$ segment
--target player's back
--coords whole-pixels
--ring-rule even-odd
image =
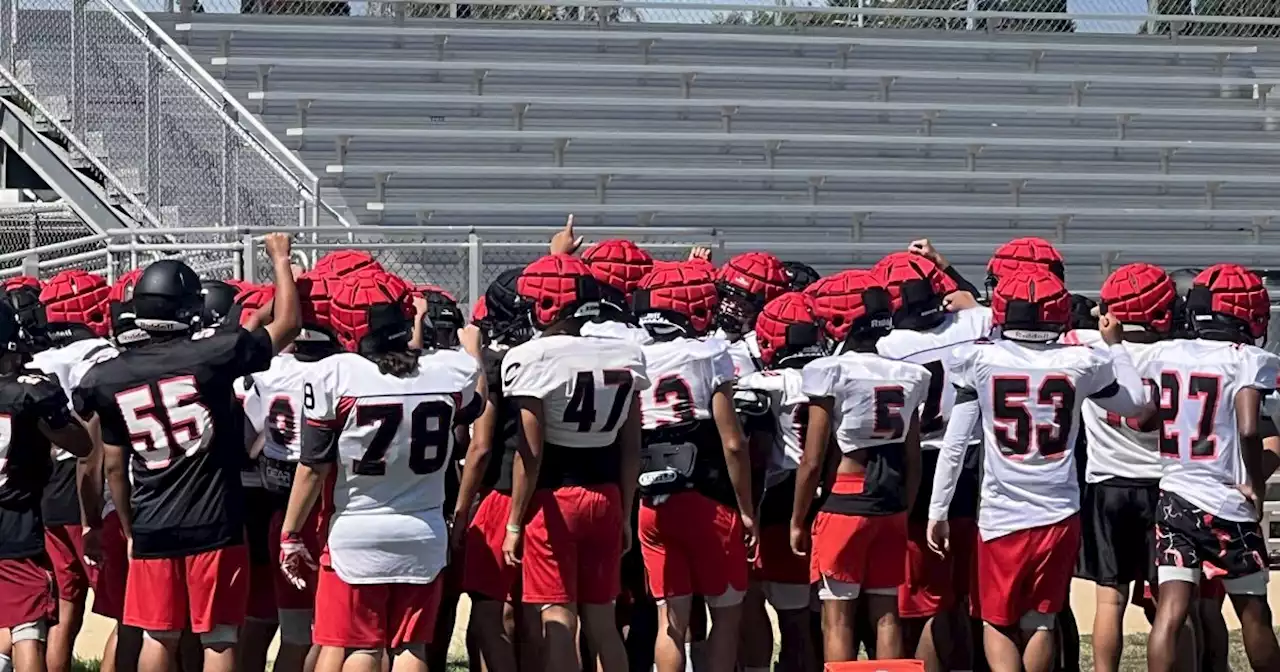
[[[1051,524],[1067,518],[1079,510],[1079,492],[1073,449],[1079,427],[1080,410],[1087,397],[1117,385],[1108,354],[1087,347],[1054,343],[1024,343],[1001,339],[962,346],[955,359],[951,377],[957,387],[957,404],[976,399],[980,403],[984,444],[982,499],[978,525],[987,539],[1010,531]]]
[[[66,396],[51,378],[36,374],[0,377],[0,559],[32,557],[44,552],[44,533],[40,502],[43,489],[51,473],[50,443],[38,426],[47,406],[58,403],[66,413]]]
[[[877,351],[884,357],[918,364],[928,369],[931,375],[929,389],[920,413],[921,446],[925,449],[940,449],[946,423],[955,400],[955,389],[948,379],[947,372],[957,346],[985,338],[990,334],[992,321],[991,310],[978,307],[947,315],[943,322],[934,328],[918,330],[906,329],[895,329],[877,341]]]
[[[616,481],[620,465],[618,451],[611,449],[626,418],[635,393],[649,387],[642,347],[628,341],[565,335],[551,335],[529,341],[508,351],[503,360],[503,392],[510,397],[531,397],[543,400],[544,424],[544,461],[539,476],[539,487],[556,487],[569,484],[582,485]]]
[[[445,498],[445,471],[453,446],[454,427],[460,412],[473,401],[480,372],[476,360],[466,353],[439,349],[420,357],[417,370],[403,377],[382,372],[376,362],[356,353],[337,353],[311,365],[302,396],[309,431],[323,429],[304,439],[302,461],[307,464],[335,463],[334,510],[327,541],[335,570],[348,583],[425,583],[434,578],[445,562],[446,533],[441,509]]]
[[[129,456],[133,510],[134,552],[141,557],[166,557],[206,551],[239,543],[243,534],[243,509],[239,471],[244,462],[242,411],[233,394],[234,379],[268,368],[274,350],[269,335],[262,328],[252,332],[241,329],[207,333],[198,339],[178,338],[153,342],[125,351],[90,368],[76,389],[73,399],[82,418],[100,415],[103,443],[124,448]]]
[[[264,486],[275,492],[287,494],[292,487],[293,465],[300,459],[302,428],[304,424],[304,388],[315,362],[302,361],[291,353],[282,353],[273,358],[269,369],[252,375],[252,386],[248,389],[243,401],[244,414],[254,433],[263,433],[263,449],[259,457]]]
[[[803,443],[808,423],[809,397],[803,391],[803,375],[801,369],[788,368],[750,373],[738,379],[738,388],[767,393],[769,397],[769,409],[775,420],[772,451],[766,473],[766,486],[771,486],[798,467],[803,453]]]
[[[1163,342],[1154,346],[1146,368],[1139,369],[1143,376],[1155,380],[1160,390],[1158,446],[1160,456],[1165,462],[1161,488],[1179,495],[1205,511],[1234,521],[1247,522],[1254,520],[1253,509],[1236,487],[1246,481],[1235,408],[1235,396],[1245,388],[1259,389],[1265,396],[1267,390],[1275,389],[1280,369],[1280,358],[1255,346],[1215,340],[1190,339]]]
[[[846,455],[857,451],[884,445],[901,443],[909,427],[910,418],[924,401],[931,376],[926,368],[917,364],[889,359],[873,353],[849,352],[820,358],[806,365],[802,371],[804,392],[811,397],[834,397],[833,431],[840,450]]]
[[[1147,480],[1160,478],[1163,469],[1158,450],[1158,432],[1141,430],[1138,418],[1124,418],[1103,408],[1090,399],[1083,404],[1081,414],[1087,438],[1087,462],[1085,472],[1087,482],[1095,483],[1115,477]],[[1160,351],[1153,343],[1124,341],[1123,346],[1130,356],[1137,372],[1144,373],[1153,356]],[[1082,345],[1097,349],[1108,348],[1097,330],[1075,329],[1065,335],[1063,343]]]

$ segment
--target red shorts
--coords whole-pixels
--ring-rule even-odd
[[[904,583],[907,539],[907,512],[882,516],[859,516],[820,511],[812,525],[812,546],[810,564],[810,582],[817,582],[823,577],[873,590],[896,588]],[[859,494],[863,491],[864,474],[838,474],[832,490],[832,494]]]
[[[208,633],[217,625],[241,626],[245,618],[249,587],[249,561],[247,545],[238,545],[176,558],[130,559],[125,599],[124,624],[152,631],[182,631],[189,623],[194,634]]]
[[[270,556],[274,561],[268,566],[274,600],[274,607],[269,620],[275,620],[276,616],[275,610],[309,610],[314,608],[317,573],[303,568],[303,573],[307,584],[301,589],[296,588],[285,576],[278,566],[278,560],[280,553],[280,536],[285,514],[284,510],[276,510],[269,523],[268,544]],[[322,507],[318,505],[312,507],[310,514],[299,532],[305,546],[313,558],[319,558],[325,547],[325,540],[327,529],[327,516],[322,515]],[[254,581],[258,576],[255,571]]]
[[[697,594],[711,599],[732,591],[745,592],[748,581],[748,566],[744,541],[744,529],[737,511],[696,492],[688,491],[673,495],[657,506],[642,503],[639,513],[638,531],[650,594],[659,599]]]
[[[58,590],[59,599],[71,602],[83,601],[96,575],[95,569],[86,565],[83,558],[82,526],[78,525],[62,525],[45,529],[45,548],[53,568]]]
[[[371,584],[353,585],[345,583],[329,565],[323,565],[319,572],[312,639],[315,645],[364,649],[389,648],[403,645],[431,642],[441,597],[441,579],[425,584]]]
[[[610,604],[620,594],[620,569],[622,550],[622,510],[620,492],[615,484],[586,486],[567,486],[554,489],[539,489],[532,495],[531,516],[525,527],[522,569],[522,602],[534,604]]]
[[[1078,516],[1074,515],[1055,524],[1017,531],[988,541],[978,541],[973,606],[974,615],[989,623],[1003,627],[1013,626],[1027,613],[1055,614],[1062,610],[1069,592],[1080,541],[1080,525]]]
[[[0,559],[0,629],[38,621],[57,622],[57,606],[55,582],[52,565],[43,554],[36,557],[16,559]]]
[[[975,520],[969,518],[952,518],[950,522],[950,551],[947,556],[941,557],[929,549],[926,538],[927,521],[909,521],[906,561],[906,581],[899,589],[899,615],[903,618],[928,618],[954,607],[959,600],[968,593],[972,581],[973,557],[978,536]]]
[[[757,551],[757,558],[752,569],[751,577],[755,582],[806,585],[810,585],[810,559],[808,555],[797,555],[792,551],[790,543],[790,528],[788,524],[775,524],[761,528]]]
[[[502,550],[505,538],[511,499],[509,494],[491,490],[481,501],[466,531],[464,553],[466,560],[462,567],[462,590],[470,594],[494,600],[512,601],[517,593],[520,575],[519,568],[507,565]]]
[[[103,520],[100,539],[101,560],[97,569],[94,587],[93,613],[118,621],[123,617],[129,563],[127,539],[124,534],[117,513],[112,510]]]

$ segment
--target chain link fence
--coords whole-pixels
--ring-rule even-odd
[[[643,0],[484,0],[448,3],[419,0],[373,0],[365,3],[338,0],[157,0],[157,9],[177,8],[184,13],[258,13],[301,16],[379,16],[401,20],[417,18],[499,21],[568,22],[595,24],[644,22],[648,23],[709,24],[798,28],[849,27],[992,32],[1175,34],[1182,36],[1260,38],[1280,36],[1280,1],[1274,0],[730,0],[726,2]]]

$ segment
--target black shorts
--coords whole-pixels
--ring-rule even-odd
[[[1161,491],[1156,519],[1156,564],[1161,567],[1177,567],[1197,569],[1208,563],[1225,573],[1224,579],[1234,579],[1268,570],[1266,544],[1259,522],[1236,522],[1213,516],[1173,493]]]
[[[1086,484],[1081,503],[1081,542],[1075,576],[1103,586],[1116,587],[1154,578],[1155,518],[1159,492],[1158,481],[1114,478],[1099,483]]]

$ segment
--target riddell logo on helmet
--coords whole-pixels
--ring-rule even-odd
[[[600,315],[601,311],[601,306],[599,302],[592,301],[585,303],[576,309],[571,317],[596,317]]]
[[[745,288],[750,288],[750,280],[743,276],[739,276],[734,278],[733,282]]]
[[[886,318],[872,319],[870,325],[873,328],[891,328],[893,323],[892,317],[884,317]]]

